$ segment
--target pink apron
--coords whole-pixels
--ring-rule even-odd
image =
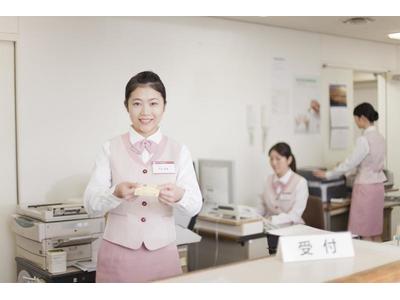
[[[384,193],[384,187],[383,183],[376,183],[374,184],[355,184],[353,187],[348,230],[352,233],[360,236],[367,237],[376,236],[382,234],[383,230]]]
[[[177,247],[174,243],[165,247],[151,251],[147,250],[143,244],[140,248],[135,250],[115,244],[103,239],[98,254],[98,263],[96,273],[96,282],[102,283],[107,282],[123,282],[127,283],[138,282],[147,282],[174,276],[178,275],[182,273]]]

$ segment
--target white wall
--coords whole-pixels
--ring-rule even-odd
[[[168,104],[163,126],[164,132],[187,144],[191,150],[194,158],[215,158],[236,160],[235,194],[240,202],[253,201],[262,188],[262,180],[267,164],[259,143],[253,147],[247,146],[247,137],[244,109],[247,104],[259,105],[267,102],[269,95],[269,72],[273,54],[287,57],[294,74],[319,74],[319,59],[315,55],[319,49],[319,36],[287,30],[282,38],[282,30],[208,18],[21,18],[18,48],[18,86],[20,106],[18,114],[19,122],[21,202],[61,201],[70,196],[78,196],[82,193],[100,145],[107,139],[126,130],[129,123],[122,104],[125,85],[130,76],[144,69],[151,69],[159,73],[166,83]],[[304,141],[301,137],[293,138],[292,127],[274,125],[270,132],[271,143],[283,139],[291,142],[300,162],[310,164],[320,152],[317,147],[311,151],[300,148]],[[299,45],[295,51],[291,48],[292,43]],[[261,180],[252,180],[255,174]]]
[[[399,116],[400,106],[400,80],[391,80],[390,77],[387,81],[387,118],[386,122],[387,134],[387,138],[386,136],[388,146],[387,151],[387,164],[389,169],[393,171],[394,175],[395,186],[400,187],[400,156],[399,152],[400,146],[400,137],[398,128],[400,127],[400,120]],[[392,213],[392,232],[395,233],[398,225],[400,225],[400,208],[396,207]],[[400,74],[400,45],[397,48],[397,67],[394,73]],[[395,194],[400,195],[397,191]]]
[[[202,158],[231,159],[235,161],[235,197],[238,202],[253,203],[262,189],[264,178],[269,169],[266,157],[261,153],[260,128],[256,127],[256,142],[254,146],[248,146],[245,117],[245,108],[248,103],[258,109],[262,104],[269,105],[272,58],[278,56],[287,58],[291,76],[319,76],[322,63],[351,64],[361,69],[389,68],[396,63],[396,48],[391,45],[362,41],[210,18],[65,18],[22,17],[19,21],[19,38],[17,46],[18,69],[17,73],[19,109],[18,113],[19,125],[21,202],[62,201],[69,197],[81,195],[86,184],[96,155],[105,140],[126,130],[129,122],[122,103],[126,81],[138,71],[149,69],[158,72],[166,84],[168,105],[162,126],[164,132],[189,146],[195,160]],[[323,127],[323,136],[293,135],[293,119],[289,118],[270,125],[268,146],[282,140],[290,143],[300,166],[325,164],[330,151],[326,146],[327,125]],[[338,152],[334,159],[340,160],[345,153]]]
[[[393,169],[395,178],[395,181],[399,187],[400,185],[400,155],[399,151],[400,147],[400,137],[399,133],[398,128],[400,128],[400,120],[399,116],[400,106],[400,80],[388,80],[387,89],[387,96],[388,100],[387,107],[387,131],[388,135],[387,138],[389,147],[388,148],[388,164],[390,169]],[[398,74],[400,74],[400,45],[397,48],[397,54],[398,62],[396,72]]]
[[[321,54],[323,62],[330,65],[338,66],[352,69],[357,71],[378,72],[383,72],[395,69],[398,63],[397,50],[396,46],[383,43],[339,37],[334,36],[322,35],[321,38]]]
[[[387,106],[387,146],[387,167],[393,172],[395,185],[398,187],[400,186],[400,156],[399,152],[400,146],[400,138],[399,131],[400,121],[399,117],[400,107],[400,81],[388,80],[387,89],[387,95],[388,99]],[[397,225],[400,225],[400,211],[397,207],[392,214],[392,232],[395,233]],[[398,191],[396,194],[400,195]]]
[[[7,41],[14,41],[17,39],[18,33],[18,17],[7,17],[1,16],[0,19],[0,40]]]
[[[15,129],[14,78],[14,46],[13,42],[5,41],[0,41],[0,141],[0,189],[1,193],[0,204],[0,241],[1,245],[0,258],[0,282],[12,282],[15,280],[16,270],[14,259],[15,248],[13,235],[10,230],[10,215],[15,212],[15,207],[17,202],[16,187],[16,166]]]
[[[376,108],[377,108],[377,82],[375,81],[368,81],[364,82],[355,82],[354,85],[354,106],[356,106],[364,102],[367,102],[371,104]]]

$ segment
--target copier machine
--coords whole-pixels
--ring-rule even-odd
[[[50,204],[30,205],[21,205],[17,207],[17,214],[12,216],[11,226],[16,236],[16,259],[18,266],[18,281],[29,281],[24,279],[32,277],[32,272],[37,276],[39,271],[42,275],[47,274],[50,279],[51,275],[48,271],[49,257],[48,259],[47,252],[54,249],[63,249],[66,253],[67,274],[77,270],[76,266],[85,271],[94,271],[97,258],[98,249],[105,225],[105,217],[90,218],[84,208],[83,203],[54,203]],[[61,274],[53,274],[59,277]]]
[[[313,175],[313,171],[316,169],[322,169],[315,167],[307,167],[305,168],[301,168],[297,170],[297,173],[305,178],[307,182],[309,190],[309,194],[315,196],[320,197],[322,202],[329,203],[331,198],[347,198],[348,190],[346,186],[346,176],[341,176],[337,178],[329,180],[318,178]]]

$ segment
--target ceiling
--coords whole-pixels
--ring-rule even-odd
[[[280,27],[303,31],[314,32],[345,37],[354,38],[372,41],[381,42],[400,45],[400,40],[392,40],[387,37],[387,33],[400,32],[400,16],[389,16],[369,17],[375,21],[364,24],[349,24],[343,23],[343,21],[352,17],[340,16],[315,17],[311,16],[285,17],[272,16],[270,17],[222,17],[226,19],[254,23],[271,26]]]

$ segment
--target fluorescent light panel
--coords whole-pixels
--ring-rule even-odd
[[[388,34],[388,37],[392,39],[396,39],[400,40],[400,32],[396,32],[398,33],[392,33]]]

